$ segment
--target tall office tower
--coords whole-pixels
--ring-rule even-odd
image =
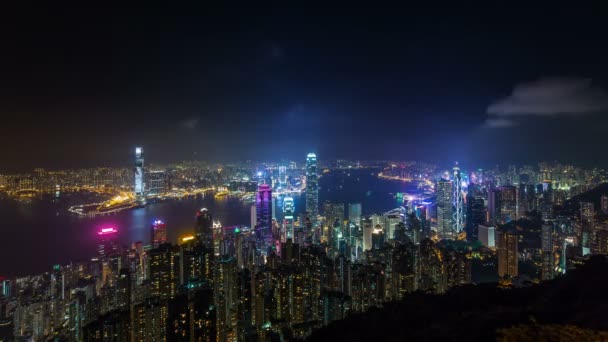
[[[478,237],[483,246],[490,248],[492,248],[496,247],[495,241],[495,237],[496,231],[495,227],[483,225],[484,224],[480,224],[479,226],[478,224]]]
[[[139,200],[145,200],[144,177],[144,159],[143,148],[139,147],[135,147],[135,154],[134,177],[134,193],[135,197]]]
[[[255,229],[256,235],[258,239],[266,242],[267,243],[271,243],[272,237],[272,190],[269,184],[262,184],[258,186],[258,191],[256,195],[256,215],[257,221]]]
[[[385,238],[386,240],[390,240],[394,239],[396,226],[399,223],[403,221],[401,215],[397,214],[392,214],[386,215],[385,213],[385,219],[384,221],[385,225],[384,230],[385,234]]]
[[[327,226],[332,227],[337,220],[341,226],[344,220],[344,203],[333,203],[326,200],[323,207],[324,209],[324,214]]]
[[[294,218],[295,210],[294,201],[293,197],[285,197],[283,201],[284,226],[285,231],[286,239],[290,239],[294,240]]]
[[[249,227],[253,230],[256,227],[257,223],[257,209],[255,204],[250,206],[250,220],[251,226]]]
[[[213,231],[213,222],[211,213],[205,208],[203,208],[196,212],[195,221],[195,231],[198,239],[205,247],[210,248],[212,247]]]
[[[543,224],[541,231],[541,247],[542,259],[541,276],[542,280],[548,280],[553,279],[554,275],[554,266],[553,243],[553,224]]]
[[[463,183],[461,173],[457,163],[453,168],[452,198],[453,204],[453,230],[456,235],[460,234],[464,228],[464,221],[465,216],[464,207],[464,194]]]
[[[306,211],[307,215],[312,222],[313,228],[317,228],[318,204],[318,185],[317,162],[317,156],[313,153],[308,153],[306,161]]]
[[[132,326],[132,340],[137,341],[166,341],[167,333],[167,328],[168,308],[167,301],[162,300],[158,297],[147,298],[143,303],[134,306],[132,315],[133,319]]]
[[[359,227],[361,227],[362,207],[361,203],[349,203],[348,206],[348,217],[349,221]]]
[[[468,240],[476,240],[478,236],[478,226],[486,222],[486,210],[484,201],[483,197],[479,196],[467,196],[467,201],[466,205],[467,209],[466,214],[466,232]]]
[[[520,184],[518,190],[518,204],[517,202],[518,213],[517,217],[520,218],[525,216],[527,212],[533,211],[536,207],[535,198],[535,188],[533,184]]]
[[[282,165],[280,166],[279,167],[279,176],[278,174],[279,185],[282,187],[286,187],[287,183],[287,177],[286,166]]]
[[[437,218],[437,233],[441,239],[450,239],[454,237],[453,220],[452,182],[450,180],[442,179],[436,182],[436,196]]]
[[[105,258],[113,255],[118,254],[119,250],[118,237],[118,230],[112,227],[108,228],[103,228],[97,232],[100,239],[98,247],[98,251],[101,258]]]
[[[168,244],[164,244],[156,248],[149,250],[151,291],[152,296],[158,296],[162,299],[169,299],[175,297],[177,290],[180,275],[179,268],[180,262],[179,247]]]
[[[216,323],[217,341],[237,341],[237,303],[239,299],[238,292],[238,282],[236,270],[236,260],[233,258],[227,258],[218,261],[216,266],[213,286],[214,290],[214,302],[216,309]]]
[[[496,220],[500,223],[506,223],[517,219],[517,194],[516,187],[512,186],[499,186],[495,191],[495,208]]]
[[[153,248],[157,248],[158,246],[167,242],[167,236],[166,225],[163,221],[159,220],[155,220],[152,225],[151,228],[151,243],[153,247]]]
[[[373,246],[372,236],[373,230],[373,224],[372,220],[368,217],[363,220],[363,249],[364,251],[371,250]]]
[[[499,277],[514,277],[518,276],[518,236],[516,232],[508,231],[498,231],[498,237],[497,241],[498,251],[498,273]]]

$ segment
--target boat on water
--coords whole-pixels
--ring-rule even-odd
[[[218,191],[220,192],[216,192],[215,195],[216,198],[220,198],[224,197],[228,195],[228,191]]]

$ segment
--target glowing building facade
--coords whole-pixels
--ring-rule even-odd
[[[195,219],[196,225],[195,229],[197,237],[202,244],[207,248],[211,248],[212,244],[213,234],[213,222],[211,213],[205,208],[200,209],[202,210],[197,211]]]
[[[452,181],[445,179],[441,179],[436,184],[436,197],[437,219],[437,232],[440,238],[445,239],[452,239],[454,234],[452,220],[453,220],[452,185]]]
[[[267,241],[272,239],[272,190],[270,185],[266,184],[262,184],[258,186],[258,191],[256,195],[256,217],[257,221],[255,229],[257,236],[259,240]]]
[[[306,211],[307,215],[312,223],[313,227],[317,227],[318,207],[318,185],[317,162],[317,156],[313,153],[308,153],[306,161]]]
[[[453,207],[453,229],[455,234],[458,234],[462,232],[464,228],[464,195],[463,182],[461,174],[460,169],[456,164],[453,169],[452,197]]]
[[[283,201],[284,226],[286,239],[294,239],[294,231],[293,231],[295,207],[294,205],[294,201],[292,197],[285,197]]]
[[[118,241],[118,230],[112,227],[108,228],[103,228],[98,231],[98,235],[100,239],[98,250],[100,257],[105,258],[117,253],[119,248]]]
[[[152,225],[151,230],[151,243],[155,249],[156,248],[159,247],[158,246],[167,242],[167,238],[166,225],[163,221],[159,220],[155,220]]]
[[[134,194],[137,199],[143,200],[145,196],[144,185],[144,156],[142,147],[135,147],[135,154],[134,177]]]

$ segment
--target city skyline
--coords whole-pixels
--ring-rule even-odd
[[[608,271],[608,159],[602,156],[608,145],[608,46],[604,43],[606,10],[594,4],[517,7],[513,4],[417,6],[406,3],[380,6],[293,4],[207,4],[199,2],[179,5],[39,4],[20,3],[6,6],[0,28],[3,50],[0,56],[0,330],[0,341],[133,342],[210,342],[464,340],[602,340],[608,337],[608,321],[597,315],[608,307],[604,278]]]

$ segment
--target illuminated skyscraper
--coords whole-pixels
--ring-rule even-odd
[[[197,211],[196,216],[196,235],[200,242],[202,242],[205,247],[210,248],[212,247],[213,227],[213,222],[211,213],[205,208],[200,209],[202,210]]]
[[[258,191],[256,195],[256,213],[257,223],[255,229],[258,239],[268,242],[272,240],[272,190],[270,185],[266,184],[262,184],[258,186]]]
[[[553,241],[553,224],[543,224],[541,232],[541,243],[542,261],[541,276],[542,280],[548,280],[553,279],[554,275],[554,268]]]
[[[497,222],[503,224],[516,219],[517,211],[517,194],[516,187],[512,186],[501,186],[490,191],[488,209],[491,223]]]
[[[158,246],[167,242],[167,238],[166,225],[163,221],[159,220],[155,220],[152,225],[151,230],[151,243],[155,249],[156,248],[159,247]]]
[[[498,273],[499,277],[514,277],[518,276],[518,236],[515,232],[507,231],[498,231],[497,247],[498,251]]]
[[[351,203],[349,204],[348,205],[348,218],[350,222],[360,227],[361,223],[362,210],[362,206],[361,203]]]
[[[464,194],[463,183],[460,171],[457,163],[453,169],[453,179],[452,188],[453,192],[452,196],[453,206],[453,229],[456,235],[462,232],[464,228]]]
[[[317,156],[313,153],[308,153],[306,161],[306,212],[313,225],[313,229],[317,227],[318,205],[318,185],[317,162]]]
[[[115,228],[111,227],[107,228],[103,228],[97,232],[100,239],[98,250],[100,257],[105,258],[118,253],[119,247],[117,238],[118,232]]]
[[[369,217],[363,220],[363,249],[364,251],[371,250],[373,246],[372,243],[373,223],[372,221]]]
[[[477,239],[478,235],[478,226],[486,222],[486,210],[484,201],[483,197],[479,196],[471,196],[470,193],[467,197],[467,204],[466,202],[467,211],[465,229],[466,229],[467,239],[472,240]]]
[[[453,209],[452,196],[453,192],[452,181],[445,179],[441,179],[436,184],[436,196],[437,218],[437,232],[440,238],[445,239],[450,239],[454,237],[454,233],[452,221],[453,221]]]
[[[282,187],[286,187],[287,183],[286,168],[286,166],[282,165],[283,166],[279,166],[279,176],[278,174],[279,185]]]
[[[173,246],[169,244],[163,244],[156,248],[149,250],[150,268],[150,277],[151,287],[150,291],[153,296],[158,296],[162,299],[166,299],[173,298],[176,294],[180,276],[179,262],[180,258],[179,252],[180,250],[178,246]]]
[[[139,147],[135,147],[135,154],[134,177],[134,193],[135,197],[139,200],[143,200],[145,198],[144,183],[144,159],[143,148]]]
[[[283,201],[284,224],[284,228],[286,233],[286,239],[294,239],[293,233],[294,216],[295,210],[294,201],[292,197],[285,197]]]

